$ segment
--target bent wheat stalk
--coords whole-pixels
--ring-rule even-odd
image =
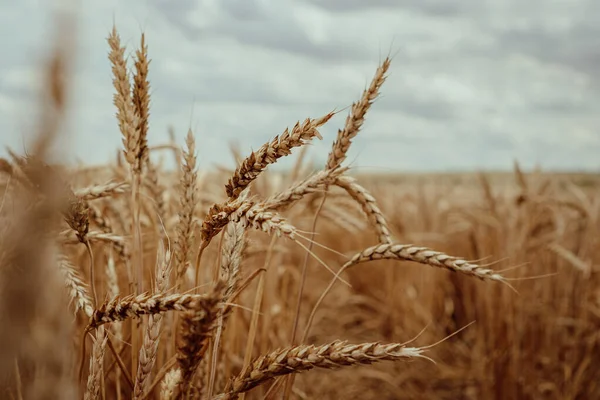
[[[472,264],[461,258],[451,256],[441,252],[432,250],[428,248],[415,246],[408,244],[390,244],[382,244],[370,247],[357,254],[343,266],[340,272],[355,265],[366,262],[385,259],[390,260],[398,260],[411,261],[447,269],[478,278],[482,280],[488,280],[504,282],[505,278],[493,270],[476,264]]]

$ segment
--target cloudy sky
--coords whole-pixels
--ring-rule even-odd
[[[174,126],[180,144],[190,125],[196,136],[201,168],[233,164],[228,145],[234,142],[247,153],[298,121],[349,106],[368,84],[380,60],[391,52],[394,57],[389,77],[350,155],[351,163],[364,171],[423,170],[510,169],[514,158],[528,166],[538,163],[545,169],[600,170],[600,2],[593,0],[234,0],[105,0],[88,2],[78,11],[77,64],[73,72],[72,103],[64,150],[70,159],[95,164],[112,160],[121,140],[115,118],[106,38],[115,21],[129,52],[133,53],[144,30],[152,60],[150,72],[152,91],[150,143],[166,143],[168,126]],[[47,0],[0,1],[0,155],[7,145],[21,152],[31,127],[39,91],[40,62],[50,49],[54,19]],[[316,141],[309,155],[318,163],[322,163],[347,112],[340,113],[323,128],[324,142]]]

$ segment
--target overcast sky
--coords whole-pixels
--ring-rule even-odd
[[[208,169],[218,164],[233,165],[228,145],[235,141],[246,154],[296,122],[349,106],[369,83],[380,60],[391,51],[395,55],[387,81],[350,153],[350,162],[364,171],[486,169],[510,169],[514,158],[528,166],[538,163],[545,169],[600,170],[600,2],[593,0],[313,0],[173,0],[125,1],[82,1],[77,37],[78,47],[68,137],[72,144],[64,149],[71,158],[95,165],[112,159],[122,140],[114,116],[110,68],[106,39],[114,20],[131,55],[145,31],[151,61],[150,76],[152,95],[149,141],[154,144],[166,143],[169,124],[174,127],[180,144],[190,124],[196,134],[200,166]],[[0,155],[7,145],[22,152],[25,132],[31,131],[32,113],[38,95],[40,62],[48,51],[53,29],[49,0],[1,1],[0,6]],[[310,154],[316,162],[323,162],[347,112],[340,113],[323,128],[324,140],[315,142]]]

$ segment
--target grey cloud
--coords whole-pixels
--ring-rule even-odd
[[[215,32],[223,35],[227,35],[233,38],[242,44],[263,47],[295,55],[303,55],[311,57],[320,61],[339,62],[353,60],[363,60],[367,58],[369,53],[366,49],[359,45],[349,48],[337,43],[332,43],[316,44],[297,26],[295,27],[291,24],[273,21],[272,25],[258,25],[252,26],[243,24],[238,26],[222,27],[215,28]]]
[[[170,2],[163,0],[152,0],[152,4],[171,24],[174,28],[180,30],[189,40],[208,40],[228,38],[233,39],[240,44],[270,49],[287,53],[294,56],[302,55],[311,57],[320,61],[339,62],[351,60],[364,60],[373,52],[360,44],[353,43],[352,48],[336,42],[316,43],[308,36],[304,27],[284,8],[285,13],[277,11],[282,7],[262,9],[258,6],[254,10],[242,0],[230,0],[220,4],[223,14],[213,20],[209,26],[201,28],[194,26],[187,21],[187,15],[191,8],[191,0],[185,0],[185,6],[172,7]]]
[[[591,76],[600,77],[600,29],[600,3],[593,0],[583,0],[570,4],[560,2],[550,3],[541,0],[529,2],[502,0],[487,2],[468,0],[377,0],[372,1],[352,0],[304,0],[329,11],[337,13],[369,10],[412,11],[440,18],[458,18],[457,21],[469,22],[478,27],[482,33],[490,34],[494,38],[494,42],[486,46],[477,45],[468,37],[456,44],[455,52],[476,54],[499,58],[517,53],[537,58],[542,61],[560,64]],[[548,15],[560,16],[562,21],[569,21],[570,28],[563,29],[556,23],[548,23]],[[501,12],[507,20],[506,24],[498,24],[498,16]],[[403,33],[403,41],[408,39]],[[517,20],[522,22],[515,26]]]
[[[197,39],[204,31],[200,28],[195,26],[188,21],[186,17],[191,11],[195,10],[198,6],[202,4],[202,1],[192,0],[179,0],[175,1],[167,0],[149,0],[149,4],[157,9],[161,16],[169,22],[173,26],[183,33],[184,37],[193,40]]]
[[[557,99],[550,99],[548,100],[544,100],[536,101],[531,104],[531,112],[538,114],[549,114],[558,115],[556,114],[569,115],[595,113],[600,110],[600,102],[591,103],[582,101],[573,101]]]
[[[261,2],[256,0],[222,0],[219,4],[223,10],[227,12],[233,18],[241,22],[253,21],[254,22],[267,20],[267,14]]]
[[[425,98],[420,98],[416,93],[406,92],[401,88],[394,88],[394,92],[388,94],[384,94],[374,107],[379,110],[394,111],[399,113],[431,120],[436,120],[447,121],[459,117],[458,107],[460,106],[441,99]]]
[[[9,84],[0,80],[0,94],[7,96],[15,100],[20,101],[29,101],[36,97],[36,93],[32,89],[21,85],[15,85]]]
[[[240,77],[224,75],[217,72],[203,74],[200,78],[190,81],[184,78],[161,77],[157,79],[154,85],[156,97],[164,99],[168,102],[171,99],[179,99],[178,103],[173,103],[172,107],[178,107],[181,101],[186,102],[212,103],[227,102],[245,102],[257,104],[280,104],[283,102],[266,82],[258,80],[250,80]]]
[[[356,11],[368,9],[381,9],[396,8],[398,2],[394,0],[373,0],[369,1],[357,0],[305,0],[306,2],[314,4],[316,6],[321,7],[329,11],[338,12],[343,12]]]
[[[498,37],[499,50],[505,53],[516,52],[538,58],[539,60],[561,64],[583,73],[598,76],[599,72],[598,66],[600,62],[600,17],[596,22],[585,25],[578,25],[566,30],[559,30],[533,26],[523,29],[509,29],[500,33]]]
[[[349,12],[362,11],[372,9],[402,9],[413,10],[429,14],[443,16],[449,16],[458,15],[466,9],[478,6],[479,2],[467,1],[425,0],[373,0],[369,1],[359,0],[304,0],[314,5],[333,12]]]
[[[150,8],[142,0],[90,4],[80,28],[82,41],[77,76],[73,153],[89,163],[112,160],[121,140],[114,114],[106,38],[116,8],[117,25],[130,55],[138,44],[141,20],[149,42],[152,97],[150,142],[162,143],[167,125],[174,124],[180,145],[190,123],[197,133],[200,164],[209,167],[220,160],[229,140],[236,140],[244,153],[261,145],[297,120],[350,105],[369,82],[381,52],[386,53],[387,41],[394,39],[392,51],[402,49],[395,58],[381,97],[373,106],[348,158],[354,165],[384,169],[435,170],[477,168],[510,168],[513,159],[540,161],[544,168],[598,168],[600,92],[598,83],[600,2],[589,0],[572,0],[568,6],[563,2],[500,0],[397,0],[306,0],[302,3],[288,1],[230,0],[217,1],[187,0],[151,0]],[[12,38],[10,33],[42,19],[43,11],[14,3],[0,7],[24,7],[11,18],[0,12],[4,56],[0,61],[0,77],[30,62],[44,47],[44,37],[35,26],[23,30],[25,35]],[[12,83],[0,80],[1,128],[10,135],[0,135],[0,151],[8,142],[20,147],[22,132],[18,130],[22,116],[13,113],[32,91],[18,76]],[[346,112],[342,112],[323,128],[324,141],[315,143],[310,152],[324,160],[337,131],[344,123]],[[26,58],[23,48],[34,56]],[[229,157],[221,162],[231,165]]]

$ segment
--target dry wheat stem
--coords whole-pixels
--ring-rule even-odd
[[[226,388],[227,392],[214,398],[215,400],[236,399],[239,393],[245,392],[276,377],[293,373],[307,371],[314,368],[334,369],[342,367],[362,364],[366,365],[381,361],[388,361],[409,360],[415,358],[421,358],[424,350],[420,348],[408,347],[397,343],[387,344],[373,343],[351,344],[341,341],[336,341],[321,346],[303,345],[278,350],[257,359],[251,365],[239,375],[233,378]]]
[[[314,243],[314,238],[320,213],[327,199],[327,195],[328,187],[327,187],[313,218],[310,241],[309,246],[306,252],[302,266],[301,275],[297,297],[293,325],[292,323],[291,342],[292,345],[296,345],[297,334],[298,326],[304,293],[308,268],[309,254],[312,253],[312,247]],[[284,388],[284,399],[289,399],[290,396],[293,389],[295,379],[295,375],[291,375],[286,381]]]

